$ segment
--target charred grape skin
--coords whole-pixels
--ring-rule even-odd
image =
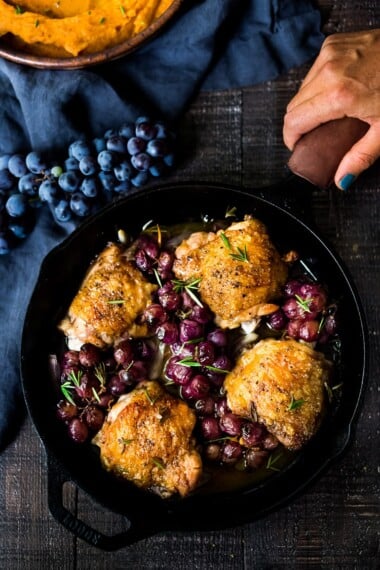
[[[133,359],[133,349],[131,344],[129,340],[122,341],[114,348],[113,355],[116,363],[124,367],[128,366],[132,363]]]
[[[267,463],[269,455],[268,451],[257,449],[251,449],[247,451],[245,457],[245,461],[246,465],[249,470],[256,470],[262,467]]]
[[[85,343],[81,348],[79,352],[78,357],[79,363],[83,366],[88,368],[96,366],[101,363],[102,357],[100,349],[94,345],[90,343]]]
[[[82,413],[81,418],[90,430],[95,432],[99,430],[102,426],[105,418],[105,414],[103,410],[98,406],[93,404],[89,404]]]
[[[222,448],[222,452],[221,461],[225,464],[234,464],[242,458],[243,454],[243,449],[238,442],[232,440],[225,443]]]
[[[66,400],[60,400],[57,405],[57,417],[62,421],[67,423],[69,422],[78,415],[79,411],[77,406],[71,403]]]
[[[222,431],[220,428],[219,423],[216,418],[210,417],[206,417],[201,420],[200,426],[202,435],[205,440],[211,440],[220,438],[222,435]]]
[[[69,436],[73,442],[80,444],[85,443],[89,438],[90,433],[88,427],[85,422],[78,418],[73,418],[68,425],[68,430]]]

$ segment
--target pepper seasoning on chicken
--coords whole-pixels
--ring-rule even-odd
[[[251,419],[254,414],[284,446],[291,450],[298,450],[316,433],[324,413],[325,403],[325,385],[328,381],[332,365],[323,354],[302,343],[291,339],[279,340],[267,338],[261,341],[241,355],[232,371],[226,376],[224,386],[227,393],[227,401],[232,413]]]
[[[173,271],[176,277],[181,280],[200,279],[199,292],[201,300],[205,302],[215,314],[215,322],[222,328],[236,328],[242,323],[275,311],[278,307],[274,302],[281,292],[281,288],[285,283],[288,272],[287,266],[270,240],[265,225],[258,220],[247,216],[243,221],[231,224],[225,231],[221,230],[216,233],[196,232],[178,246],[175,252],[176,257],[173,267]]]
[[[195,440],[192,434],[196,420],[194,411],[183,401],[171,395],[157,381],[141,381],[133,391],[120,397],[109,413],[101,429],[93,439],[93,443],[99,446],[101,459],[105,468],[132,482],[138,486],[155,492],[165,499],[176,493],[184,497],[197,486],[202,474],[202,463],[201,458],[195,447]]]
[[[128,260],[128,252],[121,246],[111,242],[99,255],[87,273],[77,294],[70,305],[67,316],[60,322],[59,327],[67,337],[67,343],[70,349],[77,350],[85,343],[91,343],[101,348],[110,346],[126,335],[135,336],[146,336],[148,326],[136,323],[136,319],[151,302],[153,293],[158,287],[148,282],[140,271]]]

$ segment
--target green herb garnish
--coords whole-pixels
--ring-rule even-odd
[[[70,391],[80,386],[81,379],[83,372],[79,370],[77,374],[72,370],[69,374],[67,380],[61,386],[61,391],[66,400],[70,402],[71,404],[76,405],[71,395]]]
[[[106,20],[106,18],[104,17],[102,17],[99,22],[100,24],[104,24]]]
[[[125,16],[126,11],[125,13],[125,9],[124,6],[120,5],[120,10],[123,16],[124,14]]]
[[[299,408],[304,404],[305,400],[301,398],[301,399],[296,400],[292,394],[291,399],[291,400],[288,407],[289,412]]]
[[[236,213],[237,209],[236,207],[228,207],[225,214],[225,218],[234,217],[236,217]]]
[[[123,299],[114,299],[116,300],[111,300],[107,301],[107,304],[112,305],[120,305],[125,303],[125,300]]]
[[[280,469],[276,467],[275,466],[275,465],[281,457],[282,455],[282,453],[277,454],[279,455],[271,454],[269,457],[266,466],[266,468],[274,471],[280,471]]]
[[[224,232],[221,232],[220,235],[221,241],[222,239],[223,244],[227,249],[231,251],[231,253],[229,254],[231,258],[238,261],[249,262],[249,259],[246,245],[245,244],[243,249],[239,247],[236,248],[236,252],[232,252],[232,247],[229,240]]]
[[[14,10],[15,8],[15,13],[18,15],[23,14],[25,11],[25,9],[19,5],[17,4],[16,3]]]
[[[302,308],[304,312],[310,313],[311,311],[310,306],[313,299],[304,299],[298,295],[295,295],[296,301],[300,308]]]
[[[177,362],[177,364],[187,367],[202,367],[208,370],[216,372],[221,373],[227,374],[230,371],[207,365],[203,365],[200,363],[194,360],[190,357],[185,357],[185,358]]]
[[[149,393],[147,388],[144,388],[144,391],[147,398],[150,404],[153,406],[156,401],[158,400],[159,396],[155,397],[157,398],[152,398],[150,394]]]
[[[197,279],[191,279],[186,281],[178,280],[172,280],[173,286],[174,291],[178,293],[185,291],[192,299],[198,306],[203,307],[202,303],[195,293],[199,291],[199,285],[201,281],[201,277]]]
[[[37,28],[38,27],[40,22],[39,22],[38,18],[36,21],[35,19],[35,27]]]
[[[159,469],[163,470],[165,469],[165,465],[163,464],[162,459],[154,457],[153,456],[152,461]]]

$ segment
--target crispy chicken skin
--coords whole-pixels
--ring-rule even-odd
[[[264,339],[241,355],[235,367],[226,377],[224,385],[227,393],[227,402],[233,413],[250,419],[253,413],[282,444],[290,450],[298,450],[314,435],[318,428],[323,415],[325,403],[325,390],[324,383],[328,382],[331,366],[322,353],[316,351],[305,344],[291,339],[286,340]]]
[[[198,232],[192,235],[177,247],[173,270],[176,277],[182,280],[201,278],[199,292],[201,298],[215,314],[215,323],[224,328],[236,328],[242,323],[277,310],[277,305],[273,303],[279,295],[288,275],[287,265],[282,259],[269,238],[265,225],[254,218],[246,217],[243,221],[231,224],[226,230],[215,233]],[[236,259],[242,255],[243,259]]]
[[[88,271],[80,288],[69,308],[67,315],[58,326],[66,335],[69,348],[78,350],[82,344],[89,342],[101,348],[111,345],[124,336],[144,336],[147,332],[146,326],[136,324],[135,319],[150,304],[153,292],[157,287],[146,280],[142,274],[127,258],[127,254],[122,246],[111,243],[101,252]]]
[[[192,435],[196,419],[194,413],[185,402],[172,396],[157,381],[142,381],[133,391],[120,397],[109,413],[103,426],[93,439],[93,443],[99,446],[101,459],[105,468],[131,481],[139,487],[153,491],[165,498],[177,493],[181,496],[185,496],[196,487],[202,474],[202,462],[199,454],[195,448],[195,441]]]

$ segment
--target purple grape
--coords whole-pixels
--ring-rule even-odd
[[[90,400],[94,397],[93,390],[97,390],[99,387],[99,382],[92,372],[88,371],[84,372],[80,378],[80,385],[75,387],[76,392],[80,398]]]
[[[123,340],[114,348],[113,355],[115,360],[117,364],[126,367],[130,365],[133,360],[133,349],[130,340]]]
[[[81,348],[79,352],[79,361],[81,365],[88,368],[93,367],[97,365],[101,362],[101,352],[99,348],[94,345],[90,343],[85,343]]]
[[[240,435],[243,422],[244,421],[233,413],[226,413],[222,415],[219,421],[219,424],[223,432],[231,436],[236,436]]]
[[[72,404],[66,400],[60,400],[57,405],[57,417],[61,420],[67,423],[68,422],[72,419],[78,415],[78,408],[77,406]]]
[[[141,271],[145,273],[151,271],[153,267],[154,263],[153,261],[147,254],[143,249],[141,249],[136,251],[135,255],[135,259],[136,267]]]
[[[196,401],[194,406],[197,413],[202,416],[212,415],[214,411],[215,403],[212,397],[208,396],[209,397],[201,398]]]
[[[162,342],[166,344],[172,344],[176,342],[178,338],[178,329],[176,324],[172,322],[168,321],[161,324],[156,328],[155,332],[158,339]]]
[[[172,353],[178,355],[182,359],[187,357],[194,358],[195,358],[196,351],[197,347],[195,343],[187,342],[189,343],[180,343],[176,342],[171,345]]]
[[[306,301],[304,305],[301,301],[294,298],[290,298],[283,304],[282,309],[288,319],[292,320],[309,319],[313,319],[316,317],[317,313],[311,310],[309,305]]]
[[[167,377],[171,380],[178,384],[183,385],[187,384],[191,380],[193,373],[191,367],[185,366],[177,362],[181,359],[176,356],[169,358],[167,363],[165,372]]]
[[[319,313],[324,309],[326,305],[327,297],[326,293],[320,284],[307,284],[302,285],[300,289],[300,297],[305,300],[309,302],[309,309],[313,312]]]
[[[277,448],[279,444],[279,442],[276,437],[272,434],[267,433],[264,438],[262,442],[262,446],[263,446],[265,450],[271,451]]]
[[[246,454],[245,460],[248,469],[255,470],[265,465],[268,459],[268,455],[269,455],[267,451],[261,450],[250,449]]]
[[[62,366],[71,365],[76,365],[76,367],[79,363],[79,351],[70,350],[65,352],[64,352],[62,356]]]
[[[119,375],[115,375],[113,376],[112,376],[108,384],[108,389],[111,395],[117,397],[123,394],[127,391],[128,387],[128,386],[125,381],[120,378]]]
[[[302,322],[303,321],[297,320],[290,320],[287,325],[287,326],[286,330],[288,335],[292,338],[297,339],[299,338],[299,333]]]
[[[187,309],[192,309],[196,304],[194,300],[190,297],[186,291],[182,291],[184,292],[181,292],[182,302],[182,308],[186,310]]]
[[[188,319],[183,319],[179,326],[179,338],[181,342],[185,342],[196,339],[202,337],[203,333],[203,328],[200,324],[195,321]]]
[[[259,445],[262,441],[265,435],[266,435],[266,431],[263,425],[257,422],[248,422],[243,424],[241,433],[242,439],[244,443],[247,447],[253,447]]]
[[[97,406],[90,403],[85,409],[82,414],[82,418],[83,420],[90,430],[94,431],[98,431],[102,427],[105,417],[104,411]]]
[[[133,346],[133,350],[134,354],[137,359],[148,360],[154,356],[155,348],[150,344],[148,340],[144,339],[139,339],[134,342]]]
[[[87,426],[83,421],[78,418],[73,418],[70,422],[68,426],[68,432],[71,439],[76,443],[84,443],[88,439],[89,435],[89,430]]]
[[[285,296],[290,297],[295,297],[295,296],[300,294],[300,290],[303,283],[297,280],[290,280],[285,284],[284,291]]]
[[[243,450],[239,443],[235,441],[227,441],[223,446],[221,459],[223,463],[228,464],[234,464],[241,458],[243,454]]]
[[[218,416],[221,417],[226,414],[231,412],[230,408],[228,406],[227,399],[224,397],[218,400],[215,405],[215,411]]]
[[[216,439],[220,438],[222,434],[218,421],[212,417],[206,417],[201,420],[200,426],[203,438],[207,440]]]
[[[174,259],[174,254],[171,252],[166,251],[162,251],[159,256],[158,261],[158,270],[161,276],[162,272],[170,272],[172,268]]]
[[[221,445],[217,443],[211,443],[206,446],[205,447],[204,452],[204,456],[206,460],[213,461],[220,461],[222,454]]]
[[[146,308],[143,314],[143,320],[152,326],[156,325],[161,324],[167,321],[169,317],[167,313],[164,309],[161,304],[152,304]]]
[[[103,408],[108,409],[109,409],[114,400],[114,396],[110,393],[105,392],[105,393],[99,395],[99,398],[98,405]]]
[[[283,330],[287,324],[287,320],[284,312],[280,309],[277,310],[268,317],[268,325],[274,330]]]
[[[307,342],[313,342],[317,341],[319,334],[319,322],[315,320],[309,320],[302,323],[299,329],[298,338]]]
[[[217,357],[214,361],[212,365],[215,369],[226,371],[230,371],[232,367],[232,363],[228,356],[226,354],[222,354]]]
[[[213,344],[209,341],[201,341],[197,346],[197,359],[202,366],[212,365],[215,359],[215,352]]]
[[[163,308],[169,311],[173,311],[177,310],[180,306],[181,302],[181,297],[179,293],[175,292],[172,282],[168,281],[163,286],[159,288],[157,292],[159,301]]]
[[[225,331],[221,329],[215,329],[208,334],[207,339],[208,340],[218,347],[222,348],[227,346],[227,335]]]
[[[145,150],[146,146],[146,140],[145,142],[142,138],[136,137],[132,137],[128,140],[127,147],[128,153],[133,156]]]
[[[212,319],[212,315],[210,311],[207,307],[201,307],[198,305],[194,305],[189,316],[190,319],[195,321],[201,324],[205,324],[211,321]]]
[[[189,399],[195,399],[204,398],[209,393],[210,387],[209,383],[205,376],[197,374],[193,377],[188,384],[184,385],[182,389],[182,394],[184,398]]]

